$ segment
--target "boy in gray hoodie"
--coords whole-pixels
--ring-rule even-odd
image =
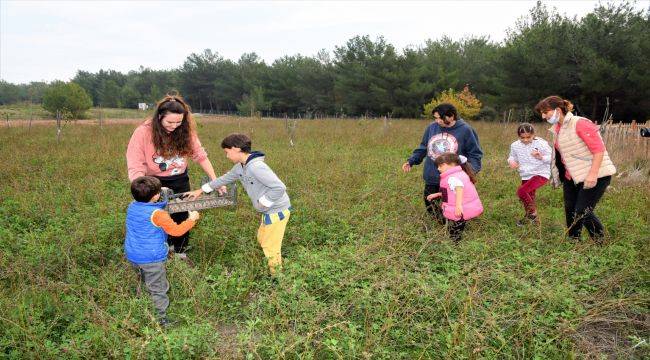
[[[232,183],[239,180],[243,186],[251,200],[255,209],[263,214],[261,223],[257,233],[257,238],[267,259],[271,274],[275,276],[276,270],[281,269],[281,246],[287,223],[292,209],[285,185],[264,161],[264,153],[257,151],[251,151],[252,140],[247,135],[234,133],[221,140],[221,146],[225,153],[227,158],[235,164],[232,169],[222,176],[204,185],[191,193],[195,197],[216,190],[223,194],[226,190],[225,185]]]

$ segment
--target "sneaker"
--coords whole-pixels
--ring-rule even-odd
[[[166,329],[171,327],[175,325],[177,322],[173,320],[171,320],[167,317],[165,316],[161,318],[160,318],[158,322],[161,327]]]
[[[174,253],[174,258],[178,260],[181,260],[186,263],[189,267],[193,267],[194,265],[190,258],[188,256],[185,252]]]
[[[176,259],[178,259],[186,261],[188,260],[188,257],[186,253],[184,252],[177,252],[173,254]]]

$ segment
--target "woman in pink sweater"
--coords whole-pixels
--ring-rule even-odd
[[[132,181],[141,176],[154,176],[161,180],[162,186],[170,188],[176,193],[190,191],[190,185],[187,167],[189,158],[198,163],[212,181],[216,179],[215,172],[206,152],[199,141],[189,107],[182,98],[175,96],[167,96],[158,103],[152,118],[147,120],[135,129],[129,142],[126,154],[129,180]],[[168,236],[168,242],[179,257],[184,258],[189,236],[189,232],[179,236]],[[171,214],[173,220],[179,223],[188,218],[188,212]]]
[[[582,227],[586,228],[591,238],[598,243],[602,243],[605,233],[604,226],[594,212],[595,207],[604,194],[611,181],[612,175],[616,173],[616,169],[610,158],[599,132],[599,127],[586,118],[575,115],[571,112],[573,108],[572,103],[558,96],[550,96],[538,102],[534,109],[552,126],[551,133],[554,138],[554,157],[551,163],[552,180],[555,186],[562,184],[564,195],[565,218],[567,227],[567,235],[573,240],[577,241],[581,239]]]

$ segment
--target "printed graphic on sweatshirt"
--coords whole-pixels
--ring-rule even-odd
[[[154,163],[158,164],[160,171],[166,171],[171,169],[170,175],[177,175],[181,173],[184,166],[185,162],[184,158],[177,155],[171,158],[167,159],[161,156],[154,155],[153,160]]]
[[[446,152],[450,152],[457,153],[458,149],[458,142],[456,138],[452,134],[444,132],[435,135],[430,138],[428,143],[427,150],[427,154],[430,159],[434,160],[441,154]]]

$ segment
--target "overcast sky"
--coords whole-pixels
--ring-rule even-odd
[[[0,0],[0,79],[15,83],[72,79],[78,70],[96,72],[100,69],[114,69],[124,73],[142,66],[154,69],[172,69],[180,66],[188,55],[209,48],[234,61],[244,52],[255,52],[268,63],[285,55],[314,55],[321,49],[332,50],[354,36],[368,34],[374,39],[381,34],[399,50],[409,45],[420,46],[427,39],[437,39],[445,35],[455,39],[473,35],[488,35],[494,42],[503,40],[509,28],[535,5],[535,1],[394,1],[324,1],[318,2],[276,1],[247,1],[241,2],[191,1],[24,1]],[[592,10],[598,1],[544,1],[569,16],[582,16]],[[639,8],[647,8],[650,0],[637,2]]]

